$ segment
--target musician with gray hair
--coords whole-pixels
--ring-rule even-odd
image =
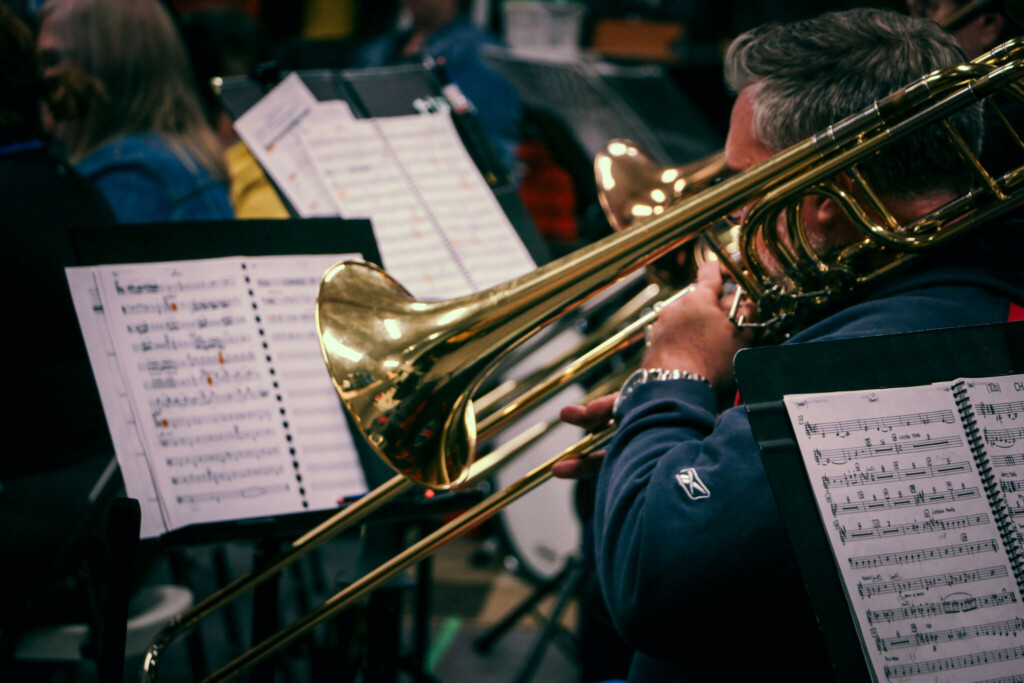
[[[701,266],[693,292],[665,308],[650,333],[642,368],[614,395],[563,410],[563,420],[594,428],[613,416],[619,430],[604,455],[557,466],[558,476],[582,476],[600,467],[594,523],[598,576],[616,628],[637,652],[629,680],[721,679],[761,675],[768,669],[818,678],[832,674],[743,407],[721,408],[734,398],[731,359],[754,339],[731,322],[722,307],[723,276],[716,264]],[[737,173],[855,113],[933,70],[965,61],[955,41],[933,24],[881,10],[851,10],[783,26],[770,25],[740,35],[726,57],[726,77],[737,95],[724,152],[727,168]],[[971,241],[923,258],[803,325],[787,344],[1007,321],[1015,302],[1024,302],[1024,277],[1011,260],[983,266],[975,253],[988,247],[972,234]],[[939,133],[921,132],[861,165],[863,172],[897,220],[910,221],[948,202],[971,186],[973,177]],[[803,227],[815,252],[823,255],[862,239],[850,218],[831,196],[809,195],[802,200]],[[981,135],[980,111],[973,107],[950,120],[970,146],[978,147]],[[854,182],[842,175],[836,180],[856,194]],[[770,268],[783,272],[765,253]]]

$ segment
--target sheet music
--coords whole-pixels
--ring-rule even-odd
[[[786,404],[821,515],[875,678],[880,681],[989,680],[1024,670],[1024,606],[962,422],[950,386],[935,386],[785,397]]]
[[[316,171],[298,138],[299,124],[317,108],[319,103],[296,73],[291,73],[256,104],[236,120],[234,127],[239,136],[286,197],[300,217],[335,216],[337,212]],[[332,111],[337,116],[337,108]]]
[[[339,497],[365,492],[366,487],[342,412],[319,353],[313,316],[317,285],[324,269],[344,256],[237,258],[125,265],[69,270],[69,278],[95,277],[106,324],[82,325],[91,358],[102,352],[104,329],[111,339],[105,363],[121,372],[105,373],[93,365],[106,410],[111,395],[121,401],[107,416],[131,496],[145,477],[140,460],[145,459],[167,531],[188,525],[335,507]],[[87,306],[81,291],[72,290],[80,315]]]
[[[374,120],[343,121],[317,119],[302,127],[302,139],[341,216],[348,218],[370,218],[385,269],[418,298],[437,299],[458,296],[474,291],[465,268],[457,259],[436,218],[411,186],[405,170],[390,151]]]
[[[435,217],[457,259],[463,266],[474,291],[491,287],[531,271],[535,266],[531,257],[461,141],[450,116],[446,111],[426,115],[381,118],[376,120],[383,135],[431,214]]]
[[[94,376],[105,378],[97,384],[119,466],[129,495],[139,501],[141,514],[140,533],[141,538],[152,538],[166,533],[168,529],[139,429],[135,419],[123,374],[117,362],[116,350],[111,338],[93,271],[88,268],[71,268],[66,271],[83,337],[94,342],[87,344],[87,351]]]
[[[419,298],[436,299],[472,293],[529,272],[536,266],[467,152],[447,112],[351,121],[318,118],[303,122],[301,136],[308,151],[343,217],[370,217],[387,270]]]
[[[1019,546],[1024,549],[1024,375],[965,380],[966,389],[972,405],[979,435],[997,484],[1005,499]]]

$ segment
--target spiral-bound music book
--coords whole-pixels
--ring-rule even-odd
[[[1024,375],[1006,375],[889,389],[786,395],[784,400],[823,525],[871,674],[876,681],[935,680],[953,675],[959,680],[1017,680],[1024,667],[1024,430]]]

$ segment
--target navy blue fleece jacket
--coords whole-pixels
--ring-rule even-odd
[[[697,674],[726,674],[722,667],[748,672],[792,657],[770,642],[793,626],[792,605],[805,602],[795,566],[743,407],[717,412],[716,395],[707,385],[690,379],[643,384],[622,401],[615,416],[619,429],[609,448],[598,483],[595,522],[598,575],[615,624],[634,649]],[[994,273],[978,268],[939,267],[906,272],[873,290],[865,299],[798,333],[787,344],[1006,321],[1010,301],[1024,302],[1024,277],[1017,268]],[[677,480],[677,473],[692,467],[711,495],[692,498]],[[672,680],[666,672],[642,675],[635,659],[630,680]],[[809,612],[795,619],[807,623]],[[788,666],[791,675],[800,669]]]

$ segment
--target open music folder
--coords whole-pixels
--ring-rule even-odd
[[[1024,559],[1021,554],[1024,520],[1024,374],[967,379],[905,388],[786,395],[784,400],[839,572],[875,681],[893,681],[957,670],[959,680],[993,680],[1024,669]]]
[[[1024,322],[751,349],[739,353],[733,367],[771,487],[839,681],[1019,680],[1024,667],[1024,570],[1021,557],[1024,504],[1024,375],[1024,328]]]

